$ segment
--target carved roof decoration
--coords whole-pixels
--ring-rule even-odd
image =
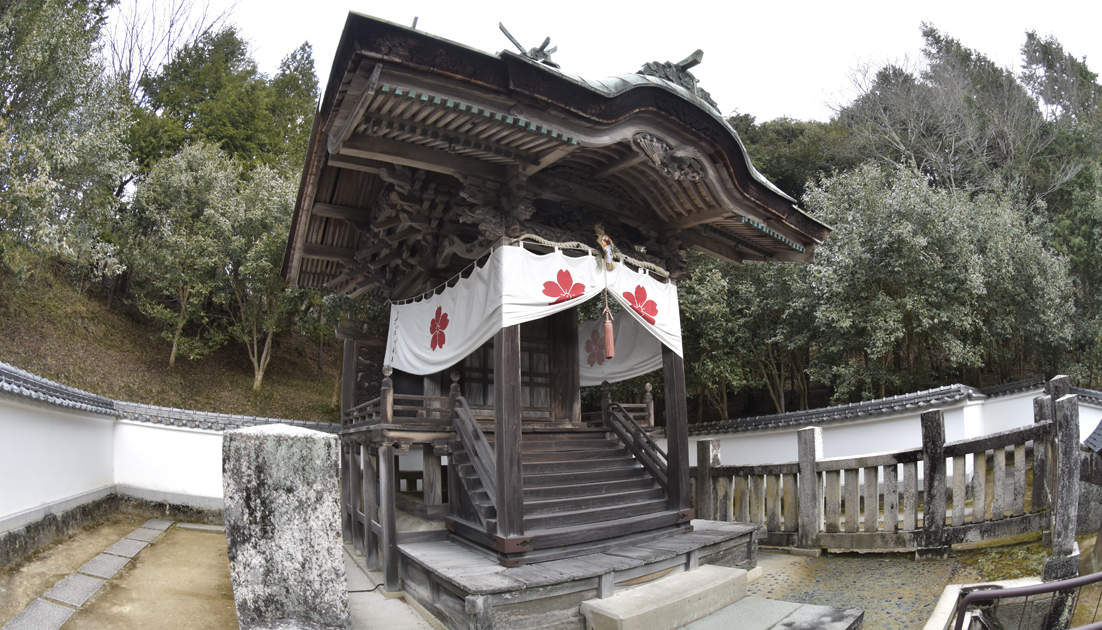
[[[549,47],[491,55],[412,29],[362,15],[349,14],[312,134],[284,265],[284,276],[296,285],[396,299],[414,295],[450,277],[486,253],[497,239],[533,232],[551,240],[591,241],[593,224],[601,223],[621,246],[670,271],[675,279],[685,272],[686,249],[696,249],[735,263],[745,260],[809,260],[830,229],[806,214],[754,169],[738,137],[688,70],[701,60],[700,50],[678,64],[648,64],[638,73],[594,81],[573,76],[547,64]]]

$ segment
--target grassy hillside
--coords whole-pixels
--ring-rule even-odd
[[[339,412],[333,405],[340,349],[329,343],[323,358],[324,372],[318,376],[318,342],[288,333],[278,340],[261,391],[252,392],[252,368],[244,348],[232,342],[212,355],[195,361],[178,358],[175,368],[168,368],[169,345],[151,328],[143,324],[131,306],[117,302],[110,311],[98,287],[79,291],[79,279],[71,278],[64,268],[47,264],[40,266],[22,283],[0,272],[0,360],[48,379],[115,399],[207,411],[310,420],[339,421]]]

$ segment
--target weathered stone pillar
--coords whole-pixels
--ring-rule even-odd
[[[307,622],[325,627],[348,628],[350,623],[339,514],[338,465],[340,446],[338,436],[286,425],[267,425],[227,431],[223,435],[223,479],[225,499],[224,517],[237,618],[242,629],[269,625],[276,621]]]
[[[1075,540],[1079,501],[1080,463],[1079,416],[1077,396],[1069,393],[1058,399],[1055,404],[1055,413],[1057,428],[1057,470],[1055,512],[1051,538],[1052,542],[1051,555],[1045,560],[1044,580],[1062,580],[1078,575],[1079,548]]]
[[[720,440],[701,440],[697,442],[696,517],[702,519],[717,520],[717,497],[715,480],[712,479],[712,469],[721,466]]]
[[[817,462],[823,458],[822,430],[818,427],[808,427],[798,431],[799,482],[798,487],[799,498],[797,548],[805,550],[804,555],[809,551],[817,555],[821,552],[817,538],[823,519],[822,474],[816,471]]]
[[[924,491],[923,514],[923,531],[920,535],[915,560],[944,559],[948,557],[949,546],[943,544],[943,532],[946,513],[946,462],[944,453],[945,433],[943,411],[935,410],[921,414],[921,425],[923,448]]]

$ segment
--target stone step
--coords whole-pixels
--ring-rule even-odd
[[[594,630],[676,630],[734,604],[745,597],[747,585],[747,574],[745,570],[714,565],[706,565],[694,571],[679,573],[620,592],[609,598],[587,600],[581,604],[580,611],[586,618],[586,628]]]
[[[863,624],[863,611],[859,609],[841,609],[832,607],[772,600],[752,596],[748,596],[733,604],[697,621],[684,626],[684,630],[857,630]]]

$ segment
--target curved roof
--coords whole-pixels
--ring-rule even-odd
[[[592,240],[592,224],[601,222],[615,239],[665,267],[684,267],[683,249],[692,248],[729,260],[809,260],[830,229],[799,209],[794,201],[757,172],[737,135],[688,71],[700,53],[680,64],[649,63],[638,73],[596,80],[574,76],[508,50],[494,56],[426,33],[362,15],[349,14],[314,127],[283,272],[290,282],[354,293],[376,291],[393,298],[417,293],[477,258],[495,237],[520,231],[546,233],[554,240]],[[409,229],[437,236],[417,239]]]

